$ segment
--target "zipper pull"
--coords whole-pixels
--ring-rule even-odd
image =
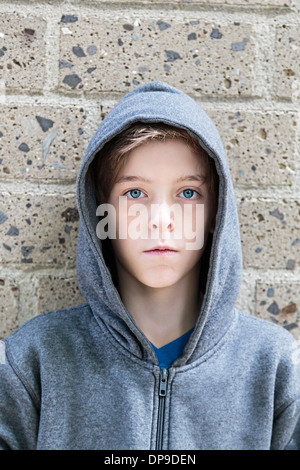
[[[161,370],[160,379],[159,392],[159,396],[163,396],[162,397],[166,396],[167,387],[167,383],[168,373],[167,369],[163,369]]]

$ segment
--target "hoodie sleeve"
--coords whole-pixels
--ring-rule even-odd
[[[38,430],[39,414],[34,398],[26,385],[9,361],[7,356],[4,351],[1,356],[0,371],[0,450],[31,450],[36,448],[37,434]],[[2,346],[5,343],[1,342]]]

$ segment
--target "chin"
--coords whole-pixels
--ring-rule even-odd
[[[171,287],[176,283],[170,282],[159,282],[161,281],[155,282],[156,281],[152,282],[143,283],[146,287],[154,289],[162,289]]]
[[[154,275],[144,276],[143,275],[143,279],[140,279],[140,282],[146,286],[153,288],[162,288],[169,287],[177,283],[179,279],[177,278],[179,277],[173,275],[169,273],[158,273]]]

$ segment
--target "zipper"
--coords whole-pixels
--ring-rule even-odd
[[[157,425],[156,449],[157,450],[162,450],[163,432],[164,422],[165,406],[165,402],[167,390],[167,385],[168,373],[167,369],[161,369],[160,373],[159,394],[158,414]]]

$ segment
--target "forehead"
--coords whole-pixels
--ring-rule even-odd
[[[143,172],[156,177],[156,179],[161,178],[169,178],[181,174],[193,172],[206,172],[207,166],[207,161],[203,154],[198,153],[184,142],[176,139],[177,140],[157,141],[148,142],[141,145],[129,152],[118,176],[134,172]]]

